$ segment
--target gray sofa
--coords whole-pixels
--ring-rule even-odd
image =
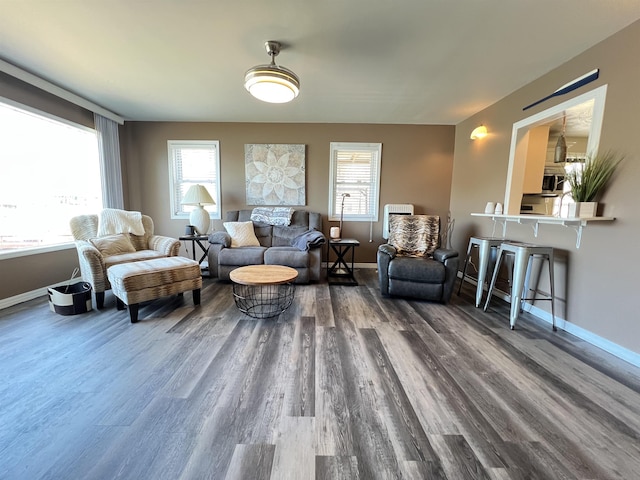
[[[215,232],[209,235],[209,242],[208,259],[210,276],[218,279],[229,281],[229,275],[232,270],[241,266],[261,264],[283,265],[294,268],[299,272],[295,283],[306,283],[320,281],[322,273],[322,246],[313,246],[306,252],[292,245],[293,240],[301,234],[311,229],[322,232],[322,214],[300,210],[295,210],[291,218],[291,222],[289,226],[270,225],[265,223],[253,222],[256,236],[261,245],[254,247],[231,247],[231,237],[224,231]],[[243,222],[251,220],[252,209],[227,211],[226,221],[233,222]]]

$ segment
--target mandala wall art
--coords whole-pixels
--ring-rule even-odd
[[[306,204],[305,181],[305,144],[245,144],[246,203],[248,205],[281,205],[294,206]]]

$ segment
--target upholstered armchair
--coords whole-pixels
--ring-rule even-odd
[[[124,263],[179,255],[180,241],[169,237],[154,235],[154,226],[153,221],[149,216],[137,214],[141,224],[138,229],[132,229],[136,232],[131,234],[128,228],[116,228],[120,233],[105,234],[104,229],[99,228],[100,217],[94,214],[77,216],[70,220],[71,231],[74,238],[77,250],[82,279],[91,284],[96,298],[96,307],[101,310],[104,305],[104,291],[112,289],[107,276],[107,269],[112,265]]]
[[[377,260],[380,289],[383,296],[408,297],[447,303],[453,291],[458,269],[458,251],[438,247],[440,220],[438,216],[420,215],[390,215],[389,220],[389,239],[387,244],[381,245],[378,249]]]

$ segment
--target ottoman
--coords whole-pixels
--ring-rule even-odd
[[[202,280],[199,262],[182,257],[175,256],[114,265],[108,268],[107,275],[117,302],[117,310],[123,310],[125,303],[129,308],[131,323],[137,323],[139,303],[156,299],[165,296],[177,294],[181,295],[190,289],[193,293],[193,300],[195,305],[200,305],[200,291],[202,287]]]

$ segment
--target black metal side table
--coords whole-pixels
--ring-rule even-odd
[[[359,246],[360,242],[355,239],[347,239],[333,240],[329,239],[327,246],[327,280],[329,284],[342,285],[357,286],[358,283],[354,275],[354,262],[355,248]],[[331,265],[330,256],[331,250],[336,254],[337,258]],[[346,260],[349,253],[351,253],[350,263]]]
[[[208,241],[208,235],[186,235],[178,238],[182,241],[191,241],[192,247],[193,260],[196,260],[196,244],[203,253],[198,262],[200,265],[204,261],[207,256],[209,245],[208,243],[206,246],[201,242]]]

